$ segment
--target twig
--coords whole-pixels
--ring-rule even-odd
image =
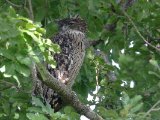
[[[159,103],[160,105],[160,100],[156,102],[147,112],[144,116],[145,117],[151,113],[149,112],[156,111],[160,110],[160,108],[155,108]]]
[[[125,16],[126,16],[133,26],[135,30],[137,33],[145,43],[156,50],[160,52],[160,49],[159,49],[147,41],[140,32],[136,26],[133,21],[127,13],[123,10],[122,11]]]
[[[12,1],[6,0],[6,2],[15,7],[21,8],[22,6],[23,5],[18,5],[14,3],[10,2]]]
[[[97,96],[98,92],[99,87],[98,89],[99,85],[98,79],[99,75],[99,70],[98,66],[99,68],[98,63],[96,63],[95,72],[96,70],[96,94]]]
[[[25,0],[24,3],[24,9],[27,13],[29,17],[30,18],[31,18],[29,9],[25,6],[27,6],[27,1]]]
[[[159,111],[160,109],[160,108],[154,108],[156,109],[152,109],[152,111]]]
[[[92,46],[94,47],[95,46],[99,45],[99,44],[104,42],[104,40],[100,39],[98,40],[87,40],[86,44],[85,42],[86,49]]]
[[[127,0],[127,1],[124,5],[124,10],[126,10],[131,6],[132,6],[133,3],[137,1],[133,0]]]
[[[34,16],[32,6],[32,0],[28,0],[29,9],[30,13],[30,19],[33,20],[34,20]]]
[[[27,13],[31,20],[30,12],[29,9],[25,6],[24,7],[24,11],[25,9]]]

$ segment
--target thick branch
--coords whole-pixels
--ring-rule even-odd
[[[69,104],[73,107],[74,107],[76,111],[80,114],[84,115],[90,119],[93,120],[103,120],[103,118],[93,111],[87,106],[80,102],[78,98],[75,93],[76,92],[74,92],[69,89],[63,84],[51,75],[40,62],[39,64],[38,62],[37,67],[37,68],[40,73],[42,77],[42,80],[41,81],[46,85],[52,89],[56,90],[57,93]]]

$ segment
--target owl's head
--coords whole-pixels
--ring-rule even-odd
[[[75,17],[73,18],[67,18],[60,20],[57,22],[59,26],[60,29],[64,30],[69,28],[70,29],[78,30],[82,32],[85,32],[87,27],[86,26],[86,22],[82,19],[79,17]]]

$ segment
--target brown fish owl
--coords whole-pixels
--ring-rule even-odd
[[[63,83],[69,88],[67,89],[71,89],[71,88],[78,73],[82,65],[85,54],[85,46],[86,40],[85,35],[86,29],[86,25],[85,21],[80,18],[68,18],[58,21],[59,31],[59,33],[51,39],[53,42],[58,44],[61,48],[61,53],[59,54],[55,54],[54,57],[57,63],[57,65],[55,69],[51,68],[48,64],[47,68],[50,73],[56,78]],[[48,102],[55,111],[58,111],[61,107],[63,103],[63,101],[59,95],[54,91],[41,83],[40,82],[38,86],[37,84],[38,89],[40,89],[41,93],[41,95],[44,99],[45,102]]]
[[[83,61],[85,54],[85,47],[86,37],[85,39],[86,24],[83,19],[77,18],[68,18],[66,19],[65,19],[58,21],[59,29],[60,27],[60,32],[54,37],[52,39],[53,42],[59,44],[61,48],[62,52],[59,54],[54,55],[54,59],[56,60],[57,64],[57,65],[56,69],[50,71],[54,76],[55,77],[70,88],[71,88],[74,82],[74,80],[78,73]]]

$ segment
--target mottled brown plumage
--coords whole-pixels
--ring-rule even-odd
[[[57,22],[59,26],[59,33],[50,39],[53,41],[53,42],[59,44],[62,50],[60,54],[54,54],[53,56],[57,63],[57,65],[55,69],[51,68],[50,65],[47,65],[47,68],[50,73],[56,78],[68,87],[68,89],[72,89],[71,88],[78,73],[81,67],[85,54],[85,46],[86,38],[85,40],[86,23],[80,18],[67,18]],[[63,103],[63,101],[59,95],[54,91],[41,83],[38,83],[41,85],[37,85],[41,92],[41,96],[43,97],[44,101],[49,103],[55,110],[56,111],[58,111],[61,107]]]

